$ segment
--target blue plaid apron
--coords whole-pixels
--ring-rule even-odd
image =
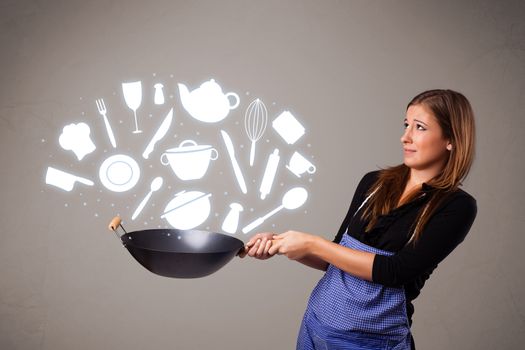
[[[311,294],[299,333],[297,344],[297,350],[329,350],[333,349],[350,350],[380,349],[403,350],[411,350],[411,339],[410,328],[406,311],[405,293],[403,288],[388,287],[359,278],[347,273],[333,265],[329,265],[327,270]],[[345,233],[339,244],[352,249],[383,255],[390,256],[395,253],[385,251],[371,247]],[[357,211],[364,205],[369,196]]]

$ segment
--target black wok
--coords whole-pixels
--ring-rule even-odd
[[[161,229],[152,229],[130,232],[126,232],[122,226],[120,217],[115,217],[108,226],[120,239],[123,245],[140,264],[150,271],[161,276],[179,278],[195,278],[207,276],[215,272],[224,266],[244,248],[244,243],[238,239],[224,234],[195,230]],[[126,233],[120,236],[117,231],[119,227]]]

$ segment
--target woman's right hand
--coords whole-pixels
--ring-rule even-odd
[[[269,250],[272,244],[272,240],[275,235],[274,233],[266,232],[264,233],[259,233],[253,236],[245,246],[244,250],[239,255],[239,257],[243,258],[247,255],[258,259],[263,260],[267,259],[273,256],[268,253]]]

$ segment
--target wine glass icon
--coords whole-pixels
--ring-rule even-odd
[[[128,107],[133,110],[134,114],[135,122],[135,129],[132,133],[141,133],[142,131],[138,129],[138,123],[137,118],[136,111],[141,104],[142,100],[142,88],[141,81],[135,81],[137,82],[122,83],[122,87],[125,101]]]

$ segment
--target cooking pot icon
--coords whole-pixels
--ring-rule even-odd
[[[194,140],[185,140],[180,143],[179,147],[168,149],[161,156],[161,163],[164,165],[170,165],[177,177],[182,180],[190,180],[203,178],[209,166],[210,160],[216,160],[218,157],[218,151],[210,145],[198,145]]]
[[[161,219],[165,219],[175,228],[183,230],[195,228],[204,222],[209,216],[211,210],[210,199],[211,193],[206,194],[199,191],[181,191],[167,204],[163,214],[161,215]]]

